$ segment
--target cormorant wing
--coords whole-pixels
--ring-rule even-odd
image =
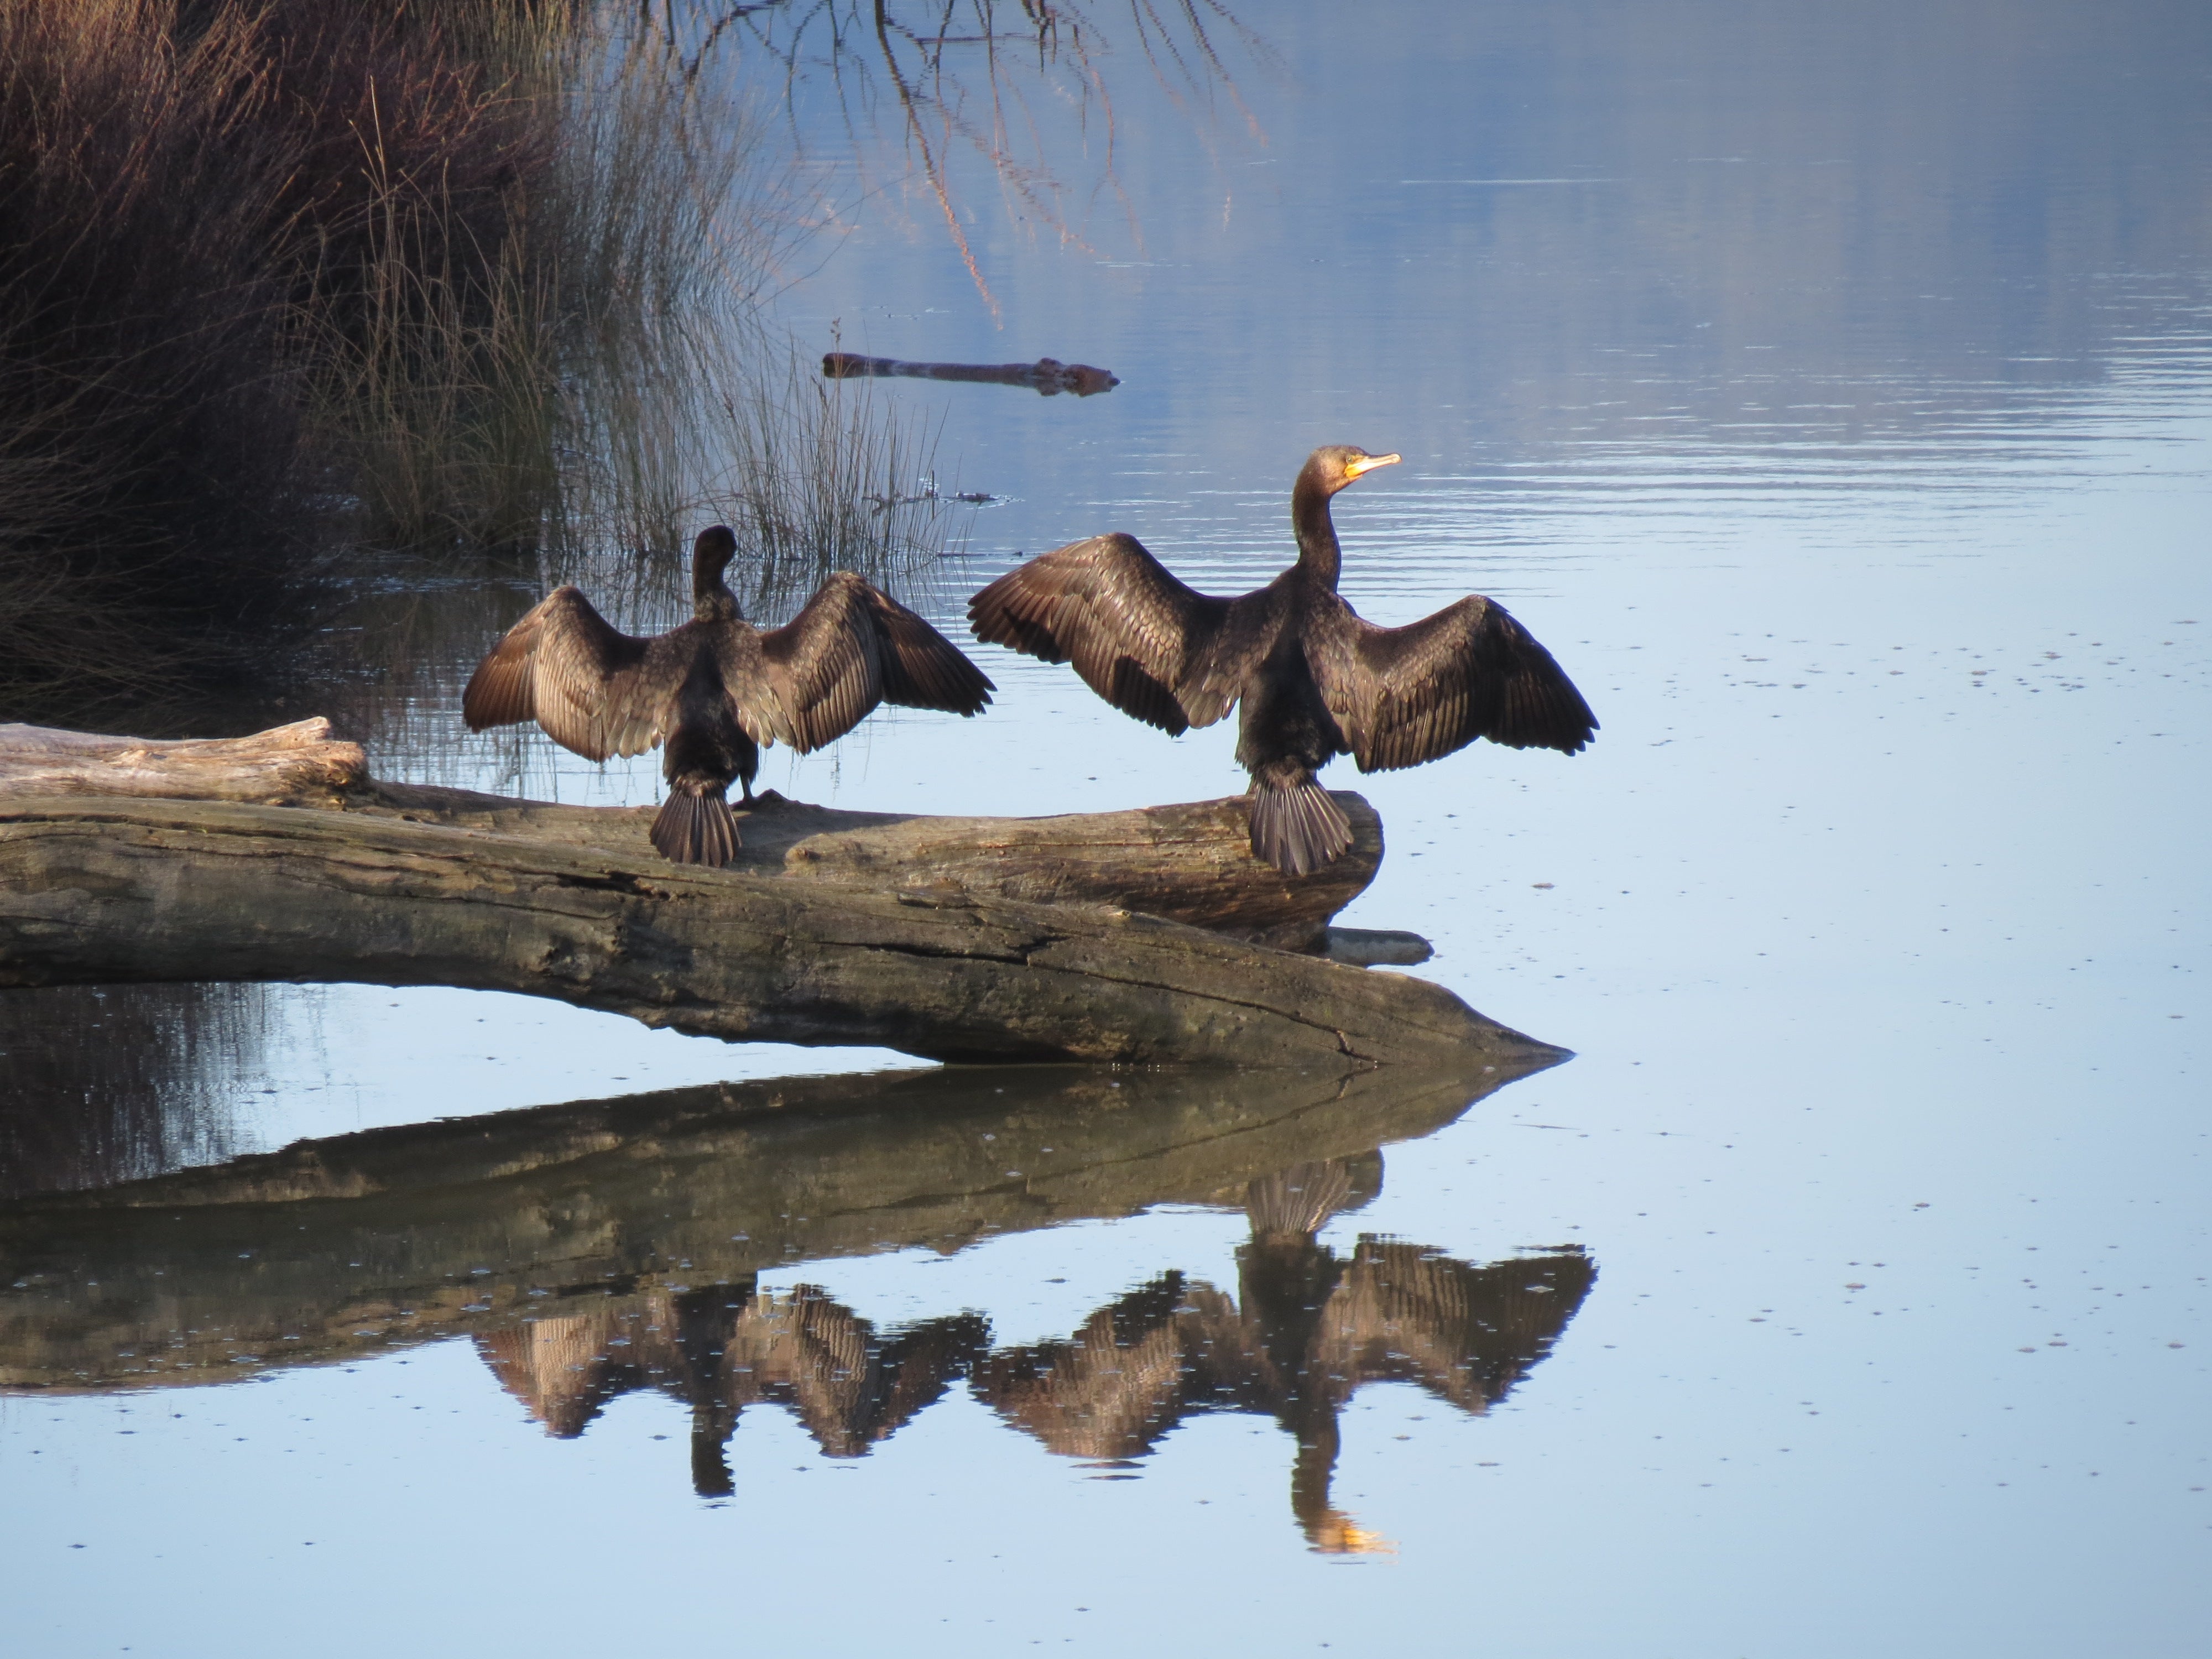
[[[883,700],[899,706],[943,710],[973,717],[988,704],[995,686],[962,652],[927,622],[872,585],[862,584],[868,608],[883,646]]]
[[[1544,746],[1574,754],[1589,742],[1598,723],[1582,696],[1544,647],[1502,607],[1480,596],[1470,596],[1419,622],[1401,628],[1376,628],[1342,605],[1333,619],[1310,621],[1305,636],[1308,665],[1362,772],[1407,767],[1440,757],[1480,737],[1511,747]]]
[[[726,678],[740,724],[760,743],[780,738],[802,754],[820,748],[851,730],[883,700],[883,652],[867,610],[865,581],[848,572],[831,574],[791,621],[778,629],[760,630],[750,672],[726,662]]]
[[[1174,734],[1220,720],[1235,702],[1243,680],[1218,648],[1232,602],[1196,592],[1176,579],[1133,537],[1117,532],[1087,538],[1041,556],[996,580],[970,599],[969,610],[975,635],[1054,663],[1069,662],[1095,692],[1124,712]]]
[[[533,720],[558,743],[592,761],[639,753],[659,744],[665,734],[668,704],[675,686],[656,647],[666,635],[649,640],[626,635],[605,622],[575,586],[563,585],[526,614],[483,659],[465,691],[463,713],[471,730]]]
[[[751,672],[727,672],[740,721],[758,742],[778,737],[805,754],[843,736],[883,702],[974,714],[988,703],[993,684],[927,623],[849,571],[831,574],[790,623],[758,635],[757,667]]]

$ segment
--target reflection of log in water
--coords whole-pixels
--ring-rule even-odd
[[[897,377],[1024,386],[1048,397],[1067,392],[1078,397],[1087,397],[1111,390],[1121,382],[1109,371],[1082,364],[1066,364],[1047,356],[1030,364],[989,365],[904,362],[833,350],[823,357],[823,374],[830,379],[864,377]]]
[[[96,1193],[58,1194],[0,1206],[0,1385],[92,1389],[228,1379],[246,1366],[343,1358],[444,1334],[479,1332],[613,1291],[733,1283],[788,1262],[917,1246],[951,1249],[991,1233],[1132,1212],[1163,1201],[1205,1201],[1302,1158],[1346,1157],[1438,1127],[1527,1066],[1493,1071],[1194,1074],[1029,1068],[937,1071],[729,1085],[368,1132]]]

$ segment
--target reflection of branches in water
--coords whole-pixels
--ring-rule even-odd
[[[1237,1295],[1169,1271],[1097,1310],[1067,1340],[989,1351],[987,1322],[969,1312],[884,1333],[812,1286],[763,1294],[753,1282],[621,1297],[594,1293],[477,1341],[500,1380],[553,1435],[575,1437],[615,1395],[650,1386],[685,1401],[694,1411],[694,1480],[702,1496],[726,1496],[732,1487],[724,1449],[744,1407],[767,1401],[791,1408],[828,1456],[860,1456],[963,1378],[1002,1419],[1060,1455],[1116,1464],[1152,1452],[1175,1425],[1194,1414],[1222,1410],[1270,1415],[1293,1437],[1292,1511],[1316,1550],[1352,1553],[1389,1547],[1330,1502],[1340,1413],[1358,1389],[1373,1382],[1407,1382],[1468,1414],[1485,1413],[1546,1356],[1591,1288],[1596,1270],[1578,1249],[1565,1248],[1479,1267],[1422,1247],[1363,1236],[1347,1258],[1318,1243],[1316,1230],[1374,1190],[1379,1159],[1307,1163],[1251,1184],[1244,1197],[1253,1238],[1240,1252]]]
[[[694,70],[733,31],[780,68],[787,101],[795,106],[803,86],[817,73],[829,81],[848,135],[875,125],[872,110],[885,92],[896,110],[896,128],[977,289],[996,319],[1000,313],[963,225],[952,177],[956,155],[969,152],[990,167],[1013,217],[1046,223],[1064,240],[1082,240],[1065,206],[1070,192],[1052,163],[1050,127],[1072,115],[1078,144],[1088,146],[1095,112],[1102,141],[1096,186],[1121,198],[1115,173],[1115,117],[1103,66],[1122,30],[1170,100],[1192,116],[1202,143],[1216,91],[1229,98],[1255,140],[1260,130],[1237,95],[1224,44],[1265,64],[1274,61],[1267,45],[1218,0],[1127,0],[1127,11],[1109,25],[1107,5],[1073,0],[1021,0],[1018,16],[993,0],[944,0],[932,8],[904,8],[884,0],[809,0],[768,4],[727,5],[693,0],[684,33]],[[674,0],[662,0],[672,39],[678,36]]]
[[[0,1199],[41,1192],[92,1188],[232,1158],[242,1150],[233,1103],[255,1067],[266,1024],[267,987],[216,985],[18,989],[0,993],[0,1065],[8,1084],[0,1092]]]

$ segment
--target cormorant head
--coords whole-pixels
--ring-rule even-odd
[[[695,588],[719,579],[722,572],[736,556],[737,544],[733,532],[726,526],[717,524],[702,530],[695,539],[694,556]]]
[[[736,555],[737,544],[733,532],[727,526],[714,525],[700,532],[695,541],[693,573],[694,616],[702,620],[728,620],[742,615],[734,596],[722,581],[722,573]]]
[[[1355,446],[1329,446],[1316,449],[1307,460],[1299,482],[1309,483],[1331,496],[1367,472],[1381,466],[1399,463],[1402,457],[1397,453],[1374,455]]]

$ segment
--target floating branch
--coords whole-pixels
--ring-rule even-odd
[[[829,379],[897,377],[1025,386],[1048,397],[1066,392],[1084,398],[1108,392],[1119,384],[1118,377],[1105,370],[1082,364],[1065,364],[1047,356],[1030,364],[987,365],[904,362],[833,350],[823,357],[823,374]]]

